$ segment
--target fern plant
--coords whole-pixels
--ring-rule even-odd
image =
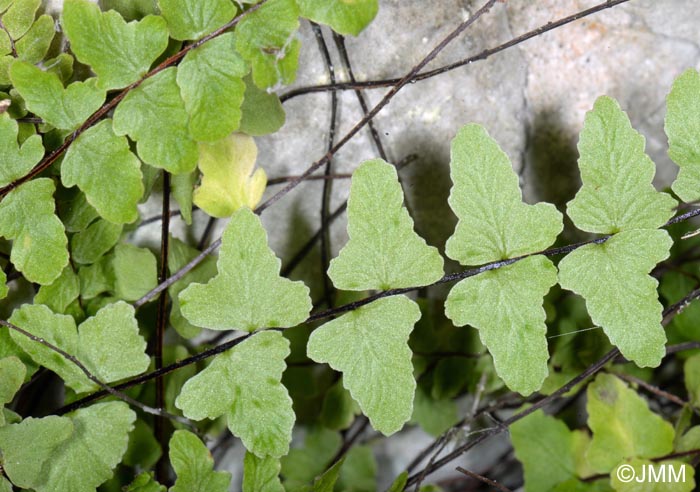
[[[691,458],[700,454],[699,434],[694,421],[700,399],[700,355],[692,354],[682,361],[688,401],[654,387],[648,379],[667,356],[700,348],[695,300],[700,294],[692,253],[698,242],[685,234],[698,209],[680,214],[677,198],[652,186],[655,166],[644,151],[645,142],[616,101],[602,95],[586,116],[578,147],[582,187],[564,211],[575,227],[590,237],[584,242],[554,247],[564,228],[563,214],[549,203],[525,204],[509,159],[483,126],[466,124],[451,141],[451,208],[459,221],[443,252],[465,268],[446,275],[443,255],[415,232],[395,166],[380,158],[360,163],[352,175],[347,210],[348,241],[327,266],[327,280],[339,293],[337,302],[314,310],[309,287],[282,274],[259,215],[322,165],[454,38],[494,6],[490,0],[408,73],[358,125],[303,175],[261,204],[268,177],[256,164],[256,137],[279,130],[285,115],[275,90],[294,81],[301,45],[296,36],[300,17],[331,27],[338,35],[358,35],[377,14],[377,0],[266,0],[260,1],[201,0],[113,3],[117,10],[103,10],[87,0],[66,0],[59,24],[70,50],[55,54],[53,19],[38,13],[39,0],[0,0],[3,101],[0,128],[3,162],[0,171],[1,296],[12,314],[0,323],[0,491],[85,492],[96,490],[217,492],[240,488],[246,492],[376,490],[376,466],[369,443],[353,446],[366,425],[387,437],[414,423],[440,438],[388,488],[394,492],[419,485],[430,474],[485,439],[509,428],[516,457],[523,463],[526,491],[640,491],[618,471],[673,466],[685,479],[660,490],[689,491],[695,487]],[[700,74],[691,68],[676,80],[668,98],[666,125],[670,156],[682,169],[671,191],[689,206],[700,197]],[[498,397],[514,397],[516,412],[470,441],[458,436],[469,429],[455,401],[466,394],[494,397],[482,414],[499,409]],[[210,217],[228,219],[223,236],[208,247],[194,247],[168,234],[171,196],[185,224],[192,224],[195,206]],[[163,233],[159,255],[128,240],[142,220],[138,205],[152,197],[156,178],[163,180]],[[231,484],[231,473],[216,471],[207,445],[220,433],[238,438],[245,448],[243,484]],[[585,391],[586,422],[543,413],[547,404]],[[51,372],[62,392],[59,407],[26,408],[36,387]],[[670,415],[656,413],[635,388],[651,389],[683,407]],[[454,282],[443,304],[421,294],[427,287]],[[33,287],[31,296],[18,299],[19,285]],[[304,439],[293,439],[295,428],[308,430]],[[203,330],[222,332],[211,340]],[[455,449],[439,455],[450,441]]]

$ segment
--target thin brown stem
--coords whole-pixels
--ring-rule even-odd
[[[331,245],[329,219],[329,211],[333,181],[327,178],[323,183],[320,214],[321,218],[321,229],[324,231],[321,236],[321,250],[320,261],[324,300],[327,307],[332,308],[334,290],[327,273],[329,267],[331,254]],[[331,83],[336,83],[335,69],[320,26],[312,21],[311,26],[319,46]],[[331,152],[334,144],[336,130],[338,110],[338,99],[336,91],[331,91],[330,120],[328,133],[327,152]],[[329,158],[326,163],[323,176],[327,177],[332,174],[333,159]]]
[[[356,80],[348,54],[346,49],[344,37],[336,33],[333,33],[334,40],[340,57],[351,83],[355,83]],[[375,127],[375,122],[371,119],[368,123],[368,127],[373,141],[381,158],[386,161],[389,160],[386,153],[381,139],[378,132]],[[365,116],[370,112],[364,95],[361,90],[354,90],[362,111]]]
[[[456,470],[463,474],[480,481],[486,484],[503,492],[512,492],[511,490],[503,485],[477,473],[468,470],[462,467],[457,466]]]
[[[163,185],[161,235],[160,268],[158,279],[159,283],[168,277],[169,238],[170,216],[170,208],[171,177],[169,172],[163,170]],[[166,290],[159,295],[156,325],[154,358],[156,370],[163,368],[163,346],[168,316],[168,296]],[[156,417],[154,424],[154,434],[163,452],[156,466],[156,478],[161,483],[168,483],[167,448],[169,440],[165,429],[167,422],[162,418]],[[155,379],[156,389],[156,407],[160,409],[165,408],[165,384],[163,376]]]

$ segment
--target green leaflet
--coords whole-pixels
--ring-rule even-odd
[[[377,467],[372,450],[369,446],[355,446],[350,449],[345,457],[340,473],[337,486],[339,490],[358,492],[374,492],[378,490],[376,479]]]
[[[260,458],[249,452],[247,452],[244,459],[244,467],[242,488],[242,492],[284,492],[284,488],[281,483],[279,477],[281,466],[279,460],[272,457]]]
[[[26,374],[26,368],[19,358],[13,356],[0,359],[0,428],[6,424],[3,409],[5,404],[9,403],[13,400],[14,396],[23,384]]]
[[[561,214],[550,204],[541,203],[530,205],[523,203],[517,177],[507,156],[480,125],[472,124],[462,127],[451,144],[451,176],[454,184],[448,202],[459,219],[455,232],[446,243],[447,255],[465,265],[484,263],[513,258],[543,250],[552,244],[563,227]],[[516,263],[464,279],[451,290],[445,305],[447,316],[458,326],[471,325],[479,330],[480,338],[492,354],[497,373],[511,389],[526,395],[539,389],[547,375],[548,348],[546,338],[545,313],[542,307],[543,298],[556,282],[556,270],[550,260],[540,255],[527,258]]]
[[[403,492],[408,479],[408,472],[404,471],[398,476],[387,490],[387,492]],[[420,491],[423,491],[424,487],[421,487]]]
[[[319,417],[320,421],[326,428],[334,430],[343,430],[349,428],[355,419],[355,416],[361,412],[359,407],[350,394],[344,387],[341,378],[326,392]]]
[[[448,240],[446,246],[447,255],[465,265],[474,265],[512,258],[543,250],[551,245],[563,228],[562,217],[553,205],[546,203],[531,205],[523,203],[517,177],[507,156],[481,125],[471,124],[461,128],[451,144],[451,178],[454,184],[449,197],[450,206],[459,219],[455,232]]]
[[[130,150],[128,140],[124,137],[119,137],[114,134],[111,120],[104,120],[81,134],[69,148],[61,166],[61,176],[64,186],[71,187],[76,185],[85,193],[87,200],[103,218],[117,224],[134,222],[138,217],[137,205],[144,192],[140,162]]]
[[[26,488],[33,488],[42,483],[42,470],[46,462],[56,455],[60,445],[64,445],[74,432],[74,426],[70,419],[66,417],[49,416],[41,419],[27,418],[20,423],[12,424],[0,428],[0,447],[3,453],[3,470],[16,486]],[[29,447],[27,443],[33,443]],[[38,440],[37,436],[42,436]]]
[[[170,314],[170,322],[178,333],[185,338],[191,338],[197,335],[201,332],[201,328],[194,326],[182,315],[180,307],[179,293],[192,283],[203,283],[207,282],[216,275],[216,261],[212,256],[207,256],[202,262],[180,279],[168,288],[168,292],[172,300],[172,306]],[[171,238],[168,254],[168,265],[171,275],[178,271],[199,254],[198,250],[187,245],[176,238]]]
[[[53,181],[48,178],[38,178],[25,183],[8,193],[0,203],[0,236],[14,240],[10,259],[17,270],[23,273],[28,280],[44,285],[52,283],[61,273],[68,262],[67,240],[62,222],[54,213],[54,204],[53,195],[55,188]]]
[[[193,190],[199,175],[196,171],[188,173],[173,175],[171,178],[171,192],[172,196],[179,205],[182,219],[188,225],[192,225],[192,216]]]
[[[0,447],[3,451],[4,468],[12,482],[24,488],[31,488],[37,492],[91,492],[111,477],[127,446],[128,435],[137,416],[122,402],[110,402],[94,405],[78,410],[67,417],[48,417],[40,419],[29,418],[20,423],[0,428]]]
[[[614,99],[602,95],[595,103],[593,110],[587,113],[578,143],[580,172],[583,185],[574,199],[567,204],[567,213],[579,229],[593,233],[609,234],[632,229],[655,229],[661,226],[673,215],[676,202],[668,194],[657,192],[651,184],[655,170],[654,164],[644,151],[645,138],[632,128],[629,119]]]
[[[633,476],[635,480],[629,481],[623,481],[619,478],[617,473],[612,473],[610,482],[614,490],[618,492],[690,492],[695,490],[694,469],[690,464],[675,460],[667,460],[659,462],[653,462],[648,460],[634,459],[626,463],[633,468],[634,475],[626,475],[626,477]]]
[[[4,271],[5,270],[0,269],[0,299],[2,299],[6,297],[9,291],[9,289],[6,283],[7,279],[6,275]]]
[[[294,37],[299,26],[297,3],[293,0],[270,0],[258,10],[248,15],[240,21],[236,29],[236,46],[239,53],[252,64],[253,79],[256,85],[261,88],[273,87],[278,84],[289,84],[295,80],[300,48],[300,41]]]
[[[166,487],[156,482],[151,473],[143,472],[135,478],[133,482],[124,488],[124,492],[165,492],[167,491]]]
[[[435,400],[429,395],[419,386],[415,395],[413,412],[411,420],[417,423],[425,432],[434,437],[438,437],[459,421],[457,404],[449,399]]]
[[[87,201],[85,194],[73,188],[71,197],[64,201],[57,200],[58,213],[63,222],[67,232],[79,232],[85,230],[99,215],[96,211]]]
[[[675,79],[670,93],[667,98],[667,110],[665,120],[665,131],[668,137],[669,147],[669,156],[680,168],[678,176],[672,187],[673,191],[685,202],[693,202],[700,199],[700,74],[695,69],[689,69],[679,77]]]
[[[129,0],[125,2],[124,0],[102,0],[98,3],[104,11],[111,10],[115,10],[121,14],[126,21],[136,20],[140,19],[150,14],[156,14],[158,10],[155,0]]]
[[[550,260],[540,255],[536,255],[507,266],[464,279],[452,289],[446,301],[445,308],[446,315],[458,326],[470,325],[478,328],[481,340],[488,348],[493,357],[497,373],[511,389],[527,396],[540,388],[548,373],[547,361],[549,357],[546,335],[545,312],[542,306],[542,299],[557,282],[557,272]]]
[[[510,427],[510,433],[516,456],[523,464],[525,479],[525,492],[546,492],[551,490],[557,485],[577,476],[577,462],[581,460],[589,440],[587,434],[583,431],[570,431],[564,422],[545,414],[541,409],[517,422]]]
[[[234,18],[236,10],[230,0],[158,0],[158,5],[162,14],[167,21],[171,37],[178,40],[196,40],[212,32]]]
[[[47,306],[53,311],[57,313],[64,313],[69,305],[78,298],[80,291],[80,283],[79,278],[70,265],[67,265],[64,269],[60,276],[52,283],[41,287],[34,298],[33,304],[43,304]]]
[[[683,367],[685,380],[685,385],[690,398],[690,404],[696,407],[700,407],[700,354],[696,354],[686,360]]]
[[[131,244],[118,244],[110,258],[108,267],[105,273],[111,284],[112,292],[118,297],[126,301],[134,301],[139,299],[157,285],[157,261],[152,252],[144,248],[139,248]]]
[[[234,212],[242,207],[254,209],[262,197],[267,181],[265,171],[261,168],[254,170],[257,157],[257,148],[252,137],[239,133],[235,133],[214,143],[199,143],[199,168],[202,173],[202,180],[200,186],[194,191],[193,202],[210,216],[222,218],[231,216]]]
[[[673,427],[659,416],[650,411],[645,401],[633,390],[615,376],[601,373],[587,388],[587,401],[588,425],[594,434],[587,452],[587,459],[592,469],[600,474],[609,472],[624,459],[637,457],[642,458],[651,458],[665,455],[671,452],[673,448],[674,432]]]
[[[187,382],[175,402],[187,417],[197,420],[227,415],[228,426],[232,433],[241,439],[246,449],[261,458],[287,455],[295,418],[290,397],[281,382],[282,373],[286,367],[284,360],[289,354],[289,343],[279,332],[266,331],[258,333],[216,358],[209,366]]]
[[[378,9],[378,0],[355,0],[351,1],[343,0],[297,0],[299,7],[302,16],[316,22],[328,25],[335,31],[344,35],[352,35],[356,36],[373,20],[377,13]]]
[[[123,226],[99,219],[90,225],[84,230],[74,234],[71,239],[71,246],[72,260],[77,263],[82,264],[92,264],[98,261],[101,257],[115,246],[121,237]]]
[[[137,22],[126,23],[116,11],[101,12],[98,6],[86,0],[65,0],[61,20],[63,28],[70,42],[72,52],[78,60],[90,66],[97,76],[99,86],[105,90],[122,88],[138,80],[147,72],[154,61],[166,48],[168,41],[168,33],[166,23],[162,17],[150,15]]]
[[[345,456],[344,456],[320,476],[315,479],[313,486],[311,489],[312,492],[333,492],[335,488],[336,483],[338,480],[346,458]],[[354,487],[350,490],[356,490]]]
[[[42,15],[35,22],[35,16],[41,4],[41,0],[19,0],[17,1],[7,1],[0,5],[4,11],[0,16],[4,27],[0,32],[0,85],[10,85],[9,70],[10,66],[17,60],[25,61],[33,64],[41,61],[47,53],[55,33],[54,22],[50,15]],[[13,54],[13,42],[16,55]]]
[[[252,136],[260,136],[277,132],[285,123],[285,112],[277,95],[258,88],[253,81],[251,76],[247,75],[244,80],[246,87],[243,102],[241,106],[241,110],[240,131]]]
[[[213,470],[214,462],[208,449],[197,436],[188,431],[182,430],[176,430],[169,443],[170,453],[169,451],[171,465],[178,476],[174,486],[170,488],[170,492],[228,492],[231,479],[231,474],[227,472],[218,472]]]
[[[342,440],[339,434],[319,426],[312,428],[305,438],[303,447],[291,449],[287,455],[281,458],[281,473],[285,480],[284,485],[286,490],[295,491],[303,488],[313,481],[315,477],[322,474],[342,445]]]
[[[3,157],[3,164],[0,168],[0,186],[4,187],[19,178],[25,175],[41,160],[44,155],[44,151],[41,136],[35,135],[30,137],[20,146],[17,141],[18,133],[18,125],[7,113],[0,115],[0,153]]]
[[[403,194],[395,168],[379,159],[364,162],[353,174],[350,195],[348,201],[348,232],[350,239],[338,256],[331,261],[328,273],[335,286],[341,289],[359,291],[371,289],[383,290],[432,284],[443,276],[443,260],[436,248],[426,245],[425,241],[413,231],[413,222],[403,204]]]
[[[157,462],[162,455],[162,449],[155,437],[153,429],[141,419],[135,422],[134,429],[130,434],[128,447],[123,458],[123,464],[135,468],[138,466],[148,469],[152,468]]]
[[[236,50],[234,33],[225,33],[188,53],[177,68],[177,81],[185,107],[190,117],[189,126],[190,135],[194,140],[212,142],[224,138],[239,127],[241,116],[241,106],[244,97],[245,85],[242,79],[250,70]],[[222,0],[230,6],[229,0]],[[197,4],[203,2],[196,0]]]
[[[77,329],[74,319],[70,316],[53,313],[50,309],[42,305],[24,305],[13,312],[10,322],[38,337],[42,338],[79,359],[96,377],[104,382],[111,382],[140,374],[148,368],[151,359],[145,354],[146,343],[139,333],[133,307],[123,302],[118,302],[104,307],[93,317],[88,318]],[[79,393],[97,389],[97,385],[88,379],[80,369],[61,355],[11,329],[11,337],[37,363],[55,372],[72,388]]]
[[[610,341],[620,349],[624,356],[641,366],[658,366],[664,354],[665,334],[660,324],[662,307],[658,302],[656,290],[658,283],[647,275],[656,264],[667,257],[672,242],[667,232],[657,230],[673,213],[675,202],[670,196],[656,191],[651,184],[655,167],[644,151],[644,138],[631,127],[629,120],[615,100],[604,96],[597,100],[592,111],[587,114],[579,142],[580,166],[583,185],[573,200],[567,205],[568,213],[578,228],[591,232],[617,234],[604,243],[585,246],[569,254],[559,264],[561,286],[583,296],[594,323],[602,326]]]
[[[327,363],[334,369],[343,373],[343,384],[350,392],[375,429],[386,435],[394,434],[412,415],[414,394],[416,386],[411,359],[412,354],[407,344],[410,333],[421,315],[418,305],[403,295],[380,299],[325,324],[314,331],[309,339],[307,353],[310,358],[319,363]]]
[[[113,122],[114,133],[121,136],[128,135],[137,142],[137,150],[140,157],[147,164],[178,174],[190,172],[195,169],[198,157],[196,142],[189,137],[189,118],[176,81],[177,68],[171,67],[144,81],[138,88],[131,90],[114,111]]]
[[[258,217],[247,208],[241,208],[233,215],[222,237],[222,244],[218,261],[219,274],[206,284],[193,284],[179,294],[181,312],[193,325],[218,330],[237,330],[252,331],[266,327],[289,327],[297,325],[306,319],[311,309],[309,290],[302,282],[294,282],[279,276],[280,261],[268,247],[266,233]]]
[[[41,5],[41,0],[17,0],[9,2],[9,7],[2,15],[2,21],[4,28],[2,35],[3,43],[2,43],[4,49],[6,40],[8,35],[14,40],[19,39],[26,34],[34,22],[36,13]],[[2,54],[11,52],[9,50]]]
[[[75,130],[97,110],[105,101],[106,91],[96,86],[97,79],[89,79],[84,82],[75,82],[64,88],[62,83],[57,74],[44,71],[33,65],[25,62],[17,61],[10,67],[10,77],[13,84],[24,100],[28,109],[56,128],[66,130]]]
[[[667,257],[672,241],[665,230],[634,230],[619,233],[602,243],[586,245],[567,255],[559,264],[559,280],[562,287],[577,293],[586,299],[587,308],[594,323],[602,327],[612,343],[617,346],[625,357],[641,367],[657,367],[665,353],[666,336],[661,325],[662,307],[658,300],[657,288],[658,282],[648,274],[656,264]]]

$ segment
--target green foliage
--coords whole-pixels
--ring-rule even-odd
[[[252,136],[260,136],[276,132],[285,124],[285,112],[279,99],[274,93],[270,93],[257,87],[250,76],[246,76],[244,80],[246,87],[243,102],[241,105],[241,110],[240,131]]]
[[[59,277],[69,260],[66,237],[63,224],[55,214],[53,195],[55,188],[53,181],[47,178],[39,178],[23,184],[9,193],[0,203],[0,236],[14,240],[10,260],[16,269],[24,274],[28,280],[44,285],[49,284]]]
[[[256,334],[215,359],[208,367],[186,383],[176,401],[176,405],[186,416],[195,420],[212,419],[226,414],[229,430],[242,440],[246,448],[260,458],[284,456],[288,451],[292,428],[295,420],[289,396],[280,381],[286,365],[284,360],[289,354],[289,342],[278,332],[269,331]],[[227,381],[227,385],[220,385],[219,381]]]
[[[300,48],[300,41],[294,38],[299,25],[297,4],[295,0],[269,0],[260,9],[242,19],[237,28],[236,45],[238,51],[252,66],[253,79],[256,85],[261,88],[266,88],[274,86],[279,83],[290,84],[295,78]]]
[[[343,383],[375,428],[387,436],[399,430],[412,414],[414,392],[416,387],[411,360],[411,352],[407,344],[411,330],[420,317],[420,310],[414,302],[402,295],[375,301],[326,324],[314,331],[309,340],[307,352],[310,358],[318,362],[326,363],[344,374]]]
[[[33,135],[25,140],[20,146],[17,141],[18,133],[18,124],[5,113],[0,116],[0,151],[3,156],[3,166],[0,166],[0,186],[5,186],[28,173],[43,157],[44,151],[40,135]]]
[[[80,135],[67,152],[61,167],[61,176],[64,186],[71,187],[76,185],[85,193],[87,200],[103,218],[117,224],[134,222],[138,217],[137,205],[144,192],[143,179],[139,161],[130,150],[127,139],[114,134],[111,120],[104,120]]]
[[[593,433],[592,441],[587,451],[587,461],[595,472],[607,473],[626,458],[651,458],[666,455],[673,450],[674,431],[672,426],[650,410],[644,400],[613,375],[601,374],[588,387],[587,394],[588,398],[587,411],[589,416],[588,424]]]
[[[139,248],[130,244],[118,244],[109,258],[109,262],[105,270],[101,271],[105,276],[104,280],[108,282],[109,288],[117,297],[126,301],[134,301],[140,298],[157,285],[157,261],[152,252],[144,248]]]
[[[193,325],[181,314],[180,306],[179,293],[192,283],[205,283],[215,276],[217,271],[215,258],[209,257],[204,260],[195,268],[181,279],[174,283],[168,290],[168,292],[172,300],[172,305],[170,315],[170,322],[180,335],[186,338],[191,338],[197,335],[201,332],[201,328]],[[170,248],[168,254],[168,264],[171,275],[181,269],[199,253],[196,249],[188,246],[181,241],[175,238],[170,238]]]
[[[199,143],[199,168],[202,173],[201,185],[194,191],[193,202],[208,214],[214,217],[228,217],[243,206],[253,210],[262,197],[267,181],[266,173],[261,167],[254,171],[257,155],[257,147],[252,137],[238,133],[234,133],[225,138],[213,143]]]
[[[43,304],[47,306],[53,311],[57,313],[64,313],[70,304],[77,299],[80,294],[80,279],[69,264],[63,271],[59,277],[52,283],[41,287],[34,298],[34,304]]]
[[[657,263],[668,256],[671,240],[665,231],[653,230],[634,230],[617,234],[602,244],[587,245],[569,254],[559,265],[559,279],[562,286],[583,296],[586,300],[587,307],[593,321],[601,326],[612,343],[618,347],[624,356],[641,366],[657,366],[665,353],[666,336],[661,325],[661,306],[658,301],[657,288],[659,282],[647,275]],[[634,331],[630,330],[630,326],[634,326]]]
[[[655,171],[654,164],[644,151],[645,138],[633,129],[628,118],[614,99],[602,95],[596,102],[592,111],[587,113],[578,144],[580,169],[583,185],[573,200],[567,204],[567,213],[577,227],[584,231],[607,234],[636,229],[654,229],[660,227],[672,216],[676,202],[668,194],[657,192],[651,184]]]
[[[127,135],[137,142],[137,150],[140,158],[146,163],[158,168],[162,168],[175,174],[185,173],[193,171],[197,163],[198,155],[196,142],[189,137],[189,116],[176,81],[177,69],[169,68],[148,79],[128,94],[115,110],[113,118],[114,133],[120,136]]]
[[[280,261],[268,247],[266,233],[258,217],[247,208],[242,208],[233,215],[223,235],[219,259],[217,263],[218,275],[206,284],[193,284],[179,294],[181,312],[188,321],[196,326],[219,330],[235,329],[249,331],[267,327],[291,327],[306,319],[311,308],[308,288],[300,282],[293,282],[279,276]]]
[[[510,431],[512,441],[516,456],[523,464],[525,479],[525,492],[546,492],[554,489],[554,487],[576,476],[578,455],[582,454],[589,439],[583,431],[570,431],[564,423],[538,410],[527,417],[512,425]]]
[[[241,117],[240,108],[244,98],[245,85],[242,79],[250,70],[235,48],[235,36],[231,33],[227,33],[189,52],[180,64],[177,71],[177,81],[185,107],[189,115],[189,129],[191,137],[198,141],[214,142],[225,137],[238,128]],[[228,0],[221,0],[226,4],[231,5]],[[196,1],[198,5],[202,2]]]
[[[178,477],[170,492],[228,492],[231,479],[230,473],[213,471],[213,460],[206,446],[193,433],[183,430],[176,430],[170,441],[170,461]]]
[[[667,99],[667,110],[665,120],[665,129],[669,143],[669,155],[680,168],[679,174],[672,187],[674,192],[685,202],[693,202],[700,198],[700,157],[700,84],[700,75],[697,70],[689,69],[675,80],[671,91]]]
[[[242,488],[242,492],[284,492],[284,488],[279,479],[279,475],[281,467],[279,460],[271,457],[259,458],[254,454],[247,452],[244,461],[244,474]]]
[[[171,38],[179,40],[195,40],[214,31],[232,19],[235,13],[235,8],[229,0],[158,0],[158,7],[167,21]]]
[[[667,232],[655,230],[671,217],[675,201],[666,194],[655,191],[651,183],[654,173],[654,165],[644,152],[644,138],[633,129],[626,115],[615,101],[604,96],[597,100],[593,110],[587,114],[579,143],[580,164],[583,187],[566,208],[576,227],[586,231],[601,233],[620,233],[601,244],[591,244],[569,254],[559,265],[561,286],[584,296],[592,321],[602,327],[612,343],[629,359],[641,366],[658,366],[664,354],[665,334],[660,324],[662,307],[658,302],[656,290],[658,282],[647,275],[652,268],[667,257],[672,242]],[[633,333],[629,327],[636,326]]]
[[[59,129],[66,130],[75,130],[101,106],[105,100],[106,91],[96,86],[97,79],[93,78],[83,82],[74,82],[65,88],[56,73],[46,72],[28,63],[19,61],[12,64],[10,71],[10,77],[15,88],[24,99],[27,109],[39,116],[46,122]]]
[[[378,0],[270,0],[258,6],[255,0],[65,0],[59,34],[38,0],[0,0],[0,112],[0,293],[2,313],[32,338],[7,325],[0,328],[0,490],[165,492],[158,460],[169,462],[178,479],[169,491],[223,491],[240,486],[244,492],[373,492],[386,482],[373,455],[377,435],[363,428],[368,421],[381,434],[392,435],[410,421],[437,438],[440,450],[459,449],[498,416],[509,431],[529,492],[686,491],[695,486],[692,464],[700,439],[694,415],[700,400],[700,355],[683,352],[661,372],[638,367],[657,367],[666,353],[666,343],[695,342],[699,335],[697,306],[686,298],[700,283],[696,262],[699,240],[677,238],[691,230],[687,223],[662,231],[677,209],[675,200],[653,188],[654,165],[644,151],[644,141],[614,99],[601,97],[586,117],[578,146],[582,187],[566,208],[571,222],[583,232],[607,235],[549,252],[563,229],[562,215],[550,203],[526,204],[508,157],[482,127],[472,123],[460,129],[452,143],[450,204],[458,223],[444,247],[449,263],[417,233],[408,208],[421,205],[405,199],[396,168],[378,158],[359,164],[352,174],[347,211],[349,240],[334,260],[326,257],[340,245],[323,241],[324,296],[311,299],[320,286],[284,278],[277,255],[291,252],[275,230],[269,236],[255,211],[266,190],[266,172],[258,166],[256,137],[279,131],[286,117],[276,90],[294,81],[301,49],[299,17],[327,25],[341,35],[358,35],[377,14]],[[668,98],[666,121],[670,156],[682,169],[672,189],[687,203],[699,198],[700,75],[691,69],[677,79]],[[634,367],[618,357],[608,373],[584,379],[566,393],[574,405],[544,407],[561,415],[515,413],[508,421],[495,412],[531,401],[509,392],[553,394],[612,348],[611,342]],[[216,471],[207,443],[223,430],[239,438],[245,449],[243,481],[232,485],[230,473]],[[614,471],[627,464],[639,473],[669,463],[686,470],[687,483],[660,486],[623,483]],[[102,389],[96,381],[112,385],[125,380],[129,399],[179,415],[170,426],[145,405],[138,415],[115,395],[98,404],[85,394]],[[143,231],[155,219],[140,217],[163,197],[189,227],[163,223],[160,252]],[[194,211],[227,220],[217,259],[200,254],[216,221],[204,226]],[[632,374],[656,398],[682,403],[682,409],[647,401],[621,379]],[[387,490],[398,491],[417,480],[404,471]],[[663,329],[658,284],[667,310]],[[181,414],[192,423],[194,432],[182,429]],[[687,403],[667,395],[687,391]],[[164,386],[154,391],[157,373]],[[267,162],[274,148],[261,151]],[[448,292],[442,285],[459,280]],[[429,483],[419,490],[440,490]]]
[[[449,201],[459,220],[454,234],[447,242],[446,251],[448,255],[466,265],[507,259],[539,251],[550,245],[563,228],[561,216],[551,204],[527,205],[523,203],[516,175],[512,170],[509,159],[484,129],[476,125],[468,125],[461,129],[452,144],[451,174],[454,184]],[[547,375],[548,352],[546,338],[545,313],[542,307],[542,299],[556,282],[556,270],[551,261],[542,256],[533,256],[514,264],[462,280],[451,290],[445,305],[446,315],[459,326],[469,324],[479,329],[481,339],[493,356],[496,370],[510,388],[525,395],[539,389]]]
[[[34,64],[40,62],[45,56],[55,35],[54,20],[48,15],[42,15],[35,20],[36,13],[41,5],[41,0],[14,0],[1,3],[2,11],[0,18],[4,27],[0,32],[0,85],[10,85],[9,69],[16,59]]]
[[[451,146],[451,177],[454,185],[450,193],[449,204],[459,220],[454,233],[446,243],[446,254],[464,265],[473,265],[512,258],[543,250],[552,244],[562,229],[562,217],[553,205],[544,203],[529,205],[523,203],[517,176],[512,169],[509,159],[482,127],[472,124],[460,129]]]
[[[356,36],[373,20],[377,13],[378,9],[378,0],[356,0],[352,1],[342,0],[297,0],[301,15],[316,22],[329,25],[335,31],[344,35],[352,35]]]
[[[126,23],[122,17],[115,11],[100,12],[98,6],[86,0],[65,0],[61,21],[64,30],[71,44],[71,50],[79,61],[90,66],[98,78],[98,85],[104,89],[116,89],[124,87],[136,81],[146,73],[155,59],[166,49],[168,40],[166,22],[161,16],[148,16],[138,22]]]
[[[381,160],[363,162],[353,174],[350,196],[348,200],[348,232],[350,240],[341,251],[338,257],[332,260],[328,273],[336,287],[346,290],[388,289],[424,285],[428,285],[440,279],[443,274],[443,261],[436,248],[427,246],[424,240],[413,231],[413,223],[406,209],[402,206],[403,195],[395,169],[390,165]]]
[[[88,318],[78,327],[71,316],[54,313],[44,305],[24,305],[13,313],[10,322],[43,339],[74,356],[88,368],[90,372],[104,382],[111,382],[142,373],[149,367],[150,359],[145,353],[146,343],[139,333],[133,307],[123,302],[118,302],[104,307],[93,317]],[[62,377],[68,386],[80,393],[96,389],[96,384],[88,380],[83,372],[72,362],[45,346],[37,343],[15,331],[11,331],[12,339],[38,364],[47,367]]]
[[[0,359],[0,408],[12,401],[16,393],[19,389],[24,381],[26,373],[26,369],[23,363],[16,357],[8,357]],[[6,424],[4,414],[0,411],[0,428]]]
[[[123,402],[111,402],[94,405],[77,411],[68,417],[47,417],[40,419],[29,418],[18,424],[13,424],[0,428],[0,447],[3,451],[5,471],[14,484],[40,492],[49,492],[59,490],[67,492],[90,492],[110,478],[126,449],[128,436],[136,416]],[[42,439],[38,440],[30,438],[41,434]],[[32,442],[33,446],[27,446],[27,442]]]
[[[85,230],[75,233],[71,239],[71,255],[74,262],[81,264],[92,264],[98,261],[101,257],[115,246],[119,240],[123,229],[121,225],[115,224],[102,219],[98,219],[88,226]]]

